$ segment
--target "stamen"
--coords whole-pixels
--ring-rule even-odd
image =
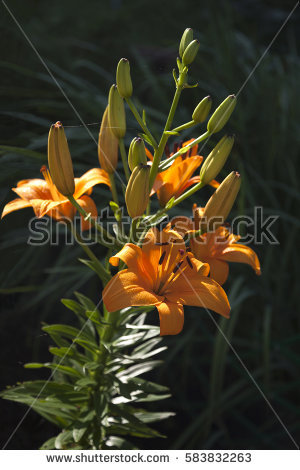
[[[166,251],[164,251],[160,257],[158,264],[161,265],[163,263],[166,253]]]
[[[61,196],[53,182],[49,171],[45,165],[43,165],[40,170],[49,188],[53,201],[58,201],[64,198]]]
[[[170,151],[169,146],[170,145],[166,144],[164,151],[167,158],[171,157],[170,156]]]
[[[175,267],[173,271],[173,274],[175,274],[181,266],[183,262],[183,259],[182,261],[178,263]]]
[[[189,257],[190,256],[186,256],[186,259],[191,269],[193,269],[193,265]]]
[[[163,242],[159,243],[161,242],[156,242],[155,245],[160,246],[165,246],[169,244],[168,242]]]

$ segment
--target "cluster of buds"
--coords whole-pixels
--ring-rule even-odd
[[[98,155],[100,167],[111,175],[115,172],[118,161],[118,148],[126,132],[126,120],[124,100],[129,103],[133,92],[129,60],[122,58],[118,64],[116,74],[116,84],[112,85],[109,91],[108,104],[104,112],[99,133],[98,146]],[[144,141],[141,137],[136,137],[131,142],[128,154],[128,165],[131,172],[126,190],[125,199],[128,212],[131,217],[138,217],[142,216],[148,204],[150,191],[149,182],[151,166],[147,164],[146,151]],[[69,197],[73,195],[75,189],[73,167],[66,137],[62,124],[58,122],[50,128],[48,146],[48,155],[50,171],[54,183],[61,194]],[[225,219],[229,212],[237,195],[240,185],[240,175],[233,171],[220,185],[208,202],[201,217],[213,220],[216,215]],[[234,143],[234,137],[225,135],[212,150],[202,165],[199,176],[201,185],[206,185],[216,177],[222,169],[230,153]],[[236,104],[236,99],[235,95],[229,95],[219,106],[210,117],[207,124],[207,134],[211,135],[218,132],[224,127],[231,115]],[[179,47],[180,67],[188,67],[194,60],[199,48],[199,42],[193,38],[193,29],[187,28],[183,33]],[[193,111],[192,120],[188,125],[197,125],[202,123],[207,119],[211,109],[212,101],[210,96],[206,96],[199,103]],[[200,221],[200,214],[195,215]]]

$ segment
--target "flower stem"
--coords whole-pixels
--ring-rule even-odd
[[[119,206],[118,196],[115,183],[114,175],[113,173],[109,173],[109,176],[111,187],[112,196],[115,203]]]
[[[143,130],[144,132],[148,137],[151,142],[154,149],[158,148],[157,147],[157,143],[155,139],[152,135],[147,126],[144,122],[136,108],[131,98],[126,98],[126,101],[134,116],[137,121]]]
[[[158,167],[160,163],[163,152],[164,152],[165,146],[168,140],[169,136],[166,132],[170,130],[181,93],[183,89],[186,82],[186,78],[188,70],[186,67],[180,73],[178,81],[176,85],[176,90],[174,95],[173,100],[166,123],[157,149],[155,150],[150,175],[150,189],[151,191],[156,176],[158,171]]]
[[[191,188],[176,199],[172,205],[172,207],[173,207],[192,195],[197,191],[205,185],[200,181],[200,182],[196,184]]]
[[[194,146],[204,140],[210,136],[210,134],[207,130],[205,133],[200,136],[196,139],[193,140],[190,144],[183,147],[177,152],[167,159],[162,162],[159,166],[158,169],[159,171],[163,171],[167,169],[173,162],[177,157],[187,152]]]
[[[127,156],[124,143],[124,141],[121,137],[121,139],[119,139],[119,145],[121,156],[123,166],[125,174],[127,181],[129,180],[130,174],[127,160]]]
[[[78,203],[73,196],[68,196],[69,200],[72,204],[85,219],[90,221],[91,223],[97,230],[101,235],[100,240],[99,240],[101,244],[107,247],[111,247],[113,244],[117,243],[117,240],[113,237],[100,225],[96,222],[94,218],[90,217],[92,216],[86,212]],[[105,237],[106,239],[103,238]]]
[[[190,121],[177,127],[177,128],[172,129],[172,132],[179,132],[186,129],[190,128],[197,125],[197,124],[194,120]]]
[[[103,282],[104,285],[108,282],[111,277],[110,274],[104,267],[93,252],[84,241],[75,229],[74,224],[71,223],[70,226],[71,226],[71,230],[77,242],[85,252],[93,263],[95,269],[100,278]]]

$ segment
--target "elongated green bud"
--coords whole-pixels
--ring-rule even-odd
[[[206,96],[197,106],[194,111],[192,117],[193,121],[197,123],[201,123],[205,121],[210,111],[212,105],[212,101],[210,96]]]
[[[113,173],[117,167],[118,159],[118,140],[112,131],[109,124],[108,115],[108,105],[104,112],[100,128],[99,136],[98,141],[98,155],[100,167],[105,170],[109,173]]]
[[[200,45],[199,41],[197,40],[193,40],[186,48],[183,54],[182,61],[184,65],[188,65],[192,63],[194,60],[198,52]]]
[[[134,168],[127,185],[125,196],[125,200],[127,208],[128,213],[132,219],[133,218],[141,216],[145,211],[147,207],[149,200],[149,188],[150,166],[141,164],[139,164]]]
[[[74,174],[73,169],[72,161],[68,145],[63,126],[62,126],[61,122],[57,122],[51,126],[48,138],[48,162],[51,176],[53,182],[60,193],[65,196],[70,196],[74,194],[75,190]]]
[[[200,173],[200,181],[207,184],[216,177],[223,167],[230,153],[234,143],[234,136],[224,136],[213,149],[205,160],[201,168]]]
[[[182,59],[184,52],[187,47],[193,40],[193,31],[191,28],[187,28],[184,32],[181,39],[179,49],[179,54]]]
[[[129,148],[128,157],[128,164],[131,171],[133,171],[136,166],[140,164],[142,164],[146,165],[147,161],[147,157],[146,155],[144,141],[139,137],[135,137],[132,141]]]
[[[212,134],[220,131],[225,125],[229,119],[236,105],[236,99],[235,95],[229,95],[218,107],[210,118],[207,125],[207,130]]]
[[[237,172],[231,172],[223,181],[209,200],[206,205],[203,212],[200,214],[195,213],[195,219],[200,219],[200,228],[205,231],[214,230],[225,222],[232,208],[240,188],[241,182],[240,174]],[[197,208],[195,212],[200,211]]]
[[[132,82],[130,72],[130,65],[129,61],[125,58],[122,58],[119,62],[117,68],[116,76],[116,80],[118,91],[121,97],[124,98],[130,98],[132,94],[133,90]]]
[[[119,139],[123,138],[126,132],[126,120],[124,104],[123,98],[121,97],[119,93],[116,85],[112,85],[110,89],[108,103],[108,118],[111,129],[115,136]]]

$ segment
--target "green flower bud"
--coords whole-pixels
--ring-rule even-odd
[[[193,40],[193,31],[191,28],[187,28],[184,32],[181,39],[179,49],[179,54],[182,59],[184,52],[187,47]]]
[[[200,228],[205,231],[210,230],[214,230],[225,222],[232,208],[240,188],[241,182],[240,174],[233,171],[227,176],[216,190],[207,203],[202,214],[199,214],[200,222]],[[194,215],[197,219],[197,214]]]
[[[121,97],[119,93],[116,85],[112,85],[110,89],[108,101],[108,118],[110,127],[115,136],[119,139],[123,138],[126,132],[126,120],[124,104],[123,98]]]
[[[235,95],[229,95],[218,107],[210,118],[207,125],[207,129],[211,134],[218,132],[222,129],[229,119],[236,105],[236,99]]]
[[[208,184],[212,180],[215,178],[222,169],[233,146],[234,142],[234,136],[224,136],[218,143],[211,152],[206,159],[203,164],[200,171],[200,179],[204,184]]]
[[[210,111],[212,103],[211,97],[207,96],[198,104],[193,113],[192,117],[193,121],[197,123],[201,123],[205,121]]]
[[[132,219],[133,218],[141,216],[145,211],[147,207],[149,200],[149,186],[150,170],[150,166],[141,164],[139,164],[134,168],[127,185],[125,196],[125,200],[127,208],[128,213]]]
[[[117,68],[116,76],[116,80],[118,91],[119,93],[122,98],[130,98],[132,94],[133,90],[130,72],[130,64],[128,60],[124,58],[122,58],[119,62]]]
[[[193,40],[186,48],[183,54],[182,61],[184,65],[188,65],[192,63],[194,60],[197,54],[200,44],[198,40]]]
[[[131,171],[133,171],[136,166],[140,164],[142,164],[146,165],[147,163],[147,157],[146,155],[144,141],[139,137],[135,137],[132,141],[129,148],[128,157],[128,164]]]
[[[75,185],[72,161],[68,145],[63,126],[60,122],[57,122],[51,126],[48,138],[48,160],[51,178],[57,189],[63,196],[70,196],[74,194],[75,190]]]

